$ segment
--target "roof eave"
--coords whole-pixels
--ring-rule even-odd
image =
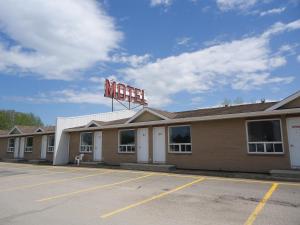
[[[0,135],[0,138],[13,137],[17,137],[32,136],[40,135],[49,134],[53,134],[56,132],[54,131],[49,131],[45,132],[39,132],[35,133],[37,132],[31,133],[26,133],[18,134],[14,134]]]
[[[145,112],[148,112],[153,114],[154,115],[159,117],[164,120],[169,120],[171,119],[167,117],[148,108],[143,108],[134,115],[127,121],[126,120],[125,124],[128,124],[138,117]]]
[[[145,122],[131,123],[127,124],[127,123],[115,125],[109,125],[100,127],[102,128],[97,127],[89,128],[73,128],[65,130],[65,132],[86,131],[100,130],[118,128],[137,127],[151,125],[162,125],[169,124],[184,123],[202,121],[219,120],[224,119],[245,118],[249,117],[266,116],[272,116],[288,114],[300,113],[300,108],[295,108],[291,109],[288,109],[272,111],[263,111],[253,112],[241,113],[231,114],[215,115],[211,116],[191,117],[175,119],[163,120]]]
[[[266,111],[270,111],[275,110],[288,103],[294,100],[299,97],[300,97],[300,91],[297,92],[282,100],[270,107],[265,110]]]

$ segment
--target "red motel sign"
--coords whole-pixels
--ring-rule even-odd
[[[109,81],[107,78],[105,81],[105,92],[104,96],[107,97],[115,99],[121,101],[126,101],[136,103],[136,104],[147,105],[144,94],[144,90],[143,90],[120,83],[116,83],[115,81]]]

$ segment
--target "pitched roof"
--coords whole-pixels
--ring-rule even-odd
[[[276,104],[278,103],[276,102],[263,102],[261,103],[243,104],[239,105],[225,106],[212,108],[208,108],[192,110],[187,111],[175,112],[170,112],[157,109],[153,108],[149,108],[150,110],[162,115],[165,117],[169,118],[170,120],[175,119],[180,119],[198,117],[214,116],[225,115],[245,113],[258,112],[262,112]],[[102,122],[101,127],[102,125],[105,129],[105,126],[126,124],[127,121],[133,117],[129,117],[129,118],[120,119],[118,120],[114,120],[106,122]],[[83,128],[86,126],[81,126],[79,127],[75,127],[70,129],[66,129],[66,131],[73,131],[77,129]]]
[[[176,115],[176,113],[172,112],[170,112],[154,108],[146,107],[153,111],[157,113],[170,119],[173,119]]]
[[[7,133],[0,133],[0,135],[7,135],[11,134],[12,130],[13,132],[15,128],[16,129],[22,133],[19,134],[25,134],[42,133],[48,133],[55,132],[55,126],[47,126],[43,127],[37,126],[31,126],[19,125],[15,125],[11,130],[6,132]],[[40,129],[42,130],[39,132],[36,131]]]
[[[22,133],[33,133],[39,128],[41,127],[37,126],[29,126],[19,125],[14,126],[19,129]]]
[[[103,126],[114,125],[127,123],[126,122],[132,117],[128,117],[130,118],[127,118],[116,120],[109,121],[104,123]]]
[[[213,108],[209,108],[194,110],[178,112],[175,112],[176,115],[175,115],[174,119],[192,117],[210,116],[217,115],[234,114],[239,113],[256,112],[263,111],[275,104],[278,102],[266,102],[264,103],[260,103],[246,104],[240,105],[226,106]]]
[[[131,118],[131,117],[127,118],[117,120],[114,120],[105,122],[101,121],[98,121],[92,120],[95,122],[99,124],[99,122],[101,122],[101,124],[99,125],[103,126],[114,125],[123,124]],[[64,130],[67,131],[73,131],[74,129],[77,130],[75,129],[87,128],[86,125],[82,125],[84,126],[79,126],[66,129]],[[91,120],[90,124],[92,122]]]
[[[0,135],[7,135],[9,132],[9,130],[0,130]]]
[[[55,132],[56,126],[44,126],[46,127],[41,127],[44,131],[45,132]]]

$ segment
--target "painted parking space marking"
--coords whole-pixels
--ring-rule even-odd
[[[78,180],[87,178],[105,174],[111,173],[114,171],[106,171],[104,172],[96,173],[82,176],[70,178],[65,178],[61,179],[53,180],[48,181],[34,184],[24,185],[16,187],[4,189],[0,189],[0,193],[2,192],[6,192],[11,191],[20,190],[37,187],[39,186],[53,184],[62,183],[68,181]]]
[[[269,190],[268,190],[264,196],[258,204],[257,206],[248,218],[244,225],[252,225],[259,213],[261,212],[269,198],[272,196],[273,192],[277,189],[279,184],[277,183],[273,183]]]
[[[104,188],[111,187],[127,183],[143,179],[155,175],[154,173],[148,173],[148,174],[134,178],[126,179],[125,180],[109,184],[105,184],[92,187],[84,189],[78,190],[79,191],[70,192],[63,194],[53,196],[44,198],[43,199],[35,200],[38,202],[42,202],[58,199],[75,195],[83,193],[90,192],[100,189]]]
[[[150,197],[138,202],[132,204],[121,208],[105,214],[101,215],[101,218],[104,219],[108,218],[115,215],[130,209],[147,203],[161,198],[166,196],[170,194],[178,191],[193,185],[202,181],[206,178],[203,177],[198,179],[183,185],[177,187],[171,190],[163,192],[157,195]]]

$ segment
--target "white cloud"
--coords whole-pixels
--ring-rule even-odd
[[[297,59],[300,64],[300,55],[299,56],[298,54]]]
[[[280,30],[277,25],[273,26],[261,35],[219,44],[196,51],[175,56],[166,57],[136,68],[127,68],[120,71],[121,73],[126,75],[128,82],[132,82],[137,86],[146,90],[150,105],[157,106],[161,106],[171,103],[174,95],[183,91],[187,91],[191,93],[197,93],[215,89],[219,86],[229,85],[233,88],[242,90],[258,88],[267,84],[282,84],[291,82],[294,78],[290,76],[274,76],[270,73],[276,68],[282,66],[286,63],[286,59],[281,55],[274,56],[270,48],[269,43],[271,36],[280,32],[297,29],[297,21],[287,24],[280,23]]]
[[[151,0],[150,3],[151,6],[167,6],[171,5],[173,0]]]
[[[272,35],[278,34],[283,32],[297,30],[295,29],[300,29],[300,19],[287,24],[281,23],[283,22],[278,22],[273,25],[273,26],[264,32],[262,36],[265,38],[269,38]]]
[[[238,90],[248,90],[255,89],[263,85],[268,84],[276,83],[285,84],[291,83],[294,79],[295,78],[290,76],[288,77],[273,77],[268,73],[257,73],[259,74],[253,73],[255,74],[245,74],[241,76],[237,76],[232,83],[232,88]]]
[[[219,9],[223,11],[238,10],[245,10],[255,5],[257,1],[258,0],[217,0],[217,5]]]
[[[274,57],[269,59],[270,65],[270,67],[274,68],[282,66],[286,64],[286,59],[284,57],[280,56],[276,57]]]
[[[6,100],[18,102],[25,102],[33,104],[57,103],[61,103],[84,104],[90,104],[103,105],[110,106],[111,104],[111,100],[107,98],[100,94],[100,89],[98,88],[91,88],[87,89],[74,89],[70,88],[58,91],[56,91],[41,93],[34,97],[24,96],[10,96],[2,97],[3,100]]]
[[[150,62],[149,61],[151,57],[149,54],[141,55],[142,56],[135,55],[131,55],[121,54],[117,55],[118,54],[114,55],[110,58],[111,63],[112,62],[126,64],[128,64],[134,67],[136,67],[144,64],[148,62]]]
[[[176,41],[177,45],[184,46],[186,46],[190,43],[191,39],[190,37],[180,37],[182,38],[177,38]]]
[[[260,16],[263,16],[275,14],[280,14],[286,10],[286,8],[284,7],[280,7],[282,8],[275,8],[265,11],[260,12]]]
[[[8,44],[6,43],[0,43],[0,70],[19,72],[32,72],[46,79],[62,79],[69,80],[74,78],[76,72],[84,70],[99,61],[105,61],[109,59],[109,53],[118,47],[118,44],[122,38],[122,33],[116,30],[113,19],[107,15],[99,3],[94,0],[76,1],[68,0],[54,1],[28,0],[25,2],[18,0],[12,0],[10,1],[0,1],[0,25],[1,31],[8,35],[14,41]]]
[[[279,49],[279,53],[288,53],[293,54],[295,53],[295,49],[300,45],[298,44],[286,44],[282,45]]]

